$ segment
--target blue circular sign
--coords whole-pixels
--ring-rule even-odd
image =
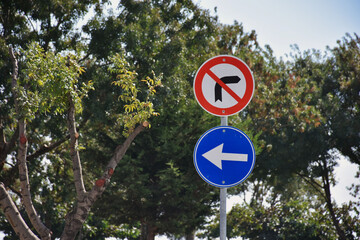
[[[204,133],[197,142],[194,151],[194,165],[199,175],[208,183],[214,186],[223,188],[235,186],[241,183],[249,176],[253,169],[255,162],[255,152],[253,144],[247,135],[239,129],[228,126],[220,126],[211,129]]]

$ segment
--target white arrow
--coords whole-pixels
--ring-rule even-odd
[[[203,154],[202,156],[208,160],[222,170],[222,161],[226,160],[228,161],[232,161],[247,162],[248,160],[248,154],[227,153],[223,153],[223,146],[224,144],[223,143],[218,146]]]

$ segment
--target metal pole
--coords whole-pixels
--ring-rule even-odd
[[[221,188],[220,191],[220,240],[226,240],[226,202],[227,188]]]
[[[227,116],[223,116],[222,118],[221,116],[221,126],[228,126],[228,117]]]
[[[227,192],[227,188],[220,188],[220,240],[226,240],[226,202]],[[227,126],[228,124],[228,117],[226,116],[222,117],[221,118],[221,126]]]

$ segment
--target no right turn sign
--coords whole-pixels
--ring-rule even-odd
[[[246,107],[251,100],[255,89],[255,82],[251,71],[247,65],[241,60],[235,57],[226,55],[220,55],[206,61],[198,70],[194,79],[194,91],[197,101],[203,108],[205,110],[211,114],[218,116],[227,116],[235,114],[239,112]]]

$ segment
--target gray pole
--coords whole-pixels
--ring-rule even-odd
[[[226,240],[226,202],[227,192],[227,188],[220,188],[220,240]],[[221,126],[227,126],[228,124],[228,117],[226,116],[222,117],[221,118]]]
[[[227,188],[221,188],[220,191],[220,240],[226,240],[226,202]]]

